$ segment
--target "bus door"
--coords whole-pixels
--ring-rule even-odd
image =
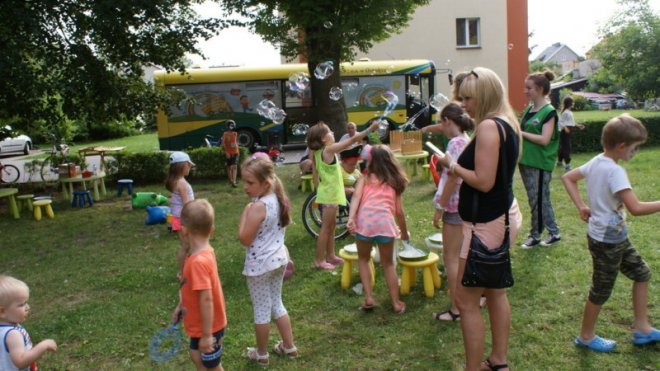
[[[305,126],[310,127],[318,121],[318,116],[316,110],[312,108],[311,88],[307,87],[304,91],[294,91],[289,89],[288,84],[282,84],[284,92],[284,109],[287,114],[285,122],[285,134],[284,142],[289,144],[300,143],[304,143],[306,138],[306,132],[299,130],[292,130],[295,128]]]
[[[424,76],[418,74],[414,75],[407,75],[406,84],[406,103],[408,120],[414,124],[418,129],[432,124],[432,117],[435,111],[428,103],[432,93],[432,85],[429,76]]]

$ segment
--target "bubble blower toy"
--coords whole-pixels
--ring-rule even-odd
[[[443,151],[436,147],[432,142],[428,141],[424,144],[437,156],[438,156],[438,159],[442,159],[445,155]]]
[[[170,326],[157,332],[152,338],[148,347],[149,357],[156,362],[161,363],[171,360],[185,347],[185,338],[179,325],[182,315],[181,310],[176,320],[171,326]]]

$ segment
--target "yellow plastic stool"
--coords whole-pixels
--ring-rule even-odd
[[[433,179],[430,172],[430,166],[429,164],[425,164],[423,165],[422,166],[424,179],[430,180],[432,181]]]
[[[52,219],[55,217],[51,204],[52,204],[52,200],[38,200],[33,202],[33,207],[34,217],[37,221],[41,220],[42,216],[41,207],[43,206],[45,210],[47,216]]]
[[[344,260],[342,273],[341,278],[341,285],[342,289],[347,289],[350,287],[351,281],[353,262],[357,264],[358,256],[357,254],[351,254],[347,253],[344,249],[340,249],[338,255]],[[375,271],[373,259],[373,251],[372,253],[372,257],[369,262],[369,265],[371,273],[371,282],[372,288],[375,284]]]
[[[22,210],[25,205],[25,208],[31,211],[33,211],[33,199],[34,195],[32,194],[22,194],[24,195],[19,195],[16,197],[18,205],[17,205],[19,210]]]
[[[398,263],[402,265],[402,273],[400,289],[400,295],[408,295],[410,292],[410,288],[416,283],[416,268],[423,268],[423,283],[425,296],[430,297],[434,296],[435,289],[439,289],[441,285],[441,280],[437,264],[439,257],[436,253],[430,252],[428,258],[422,261],[406,261],[398,258]]]
[[[308,191],[313,192],[315,189],[313,182],[313,176],[310,174],[304,174],[306,175],[301,175],[300,180],[301,178],[301,190],[302,192],[306,192]]]

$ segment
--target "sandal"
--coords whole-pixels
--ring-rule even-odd
[[[325,270],[335,270],[335,266],[327,262],[324,262],[319,264],[315,264],[316,269]]]
[[[486,367],[488,367],[489,370],[495,371],[503,369],[507,369],[509,368],[508,364],[501,364],[495,365],[491,363],[490,359],[486,359],[486,360],[482,362],[482,365]]]
[[[448,310],[443,312],[434,312],[432,317],[436,320],[441,321],[451,321],[453,322],[460,321],[460,313],[455,313],[451,311],[451,309]],[[449,319],[446,318],[446,315],[449,315]]]
[[[373,312],[375,308],[375,305],[373,304],[371,305],[361,305],[358,309],[358,310],[366,313],[371,312]]]
[[[340,265],[344,263],[344,260],[341,258],[336,256],[331,259],[326,259],[327,262],[331,264],[337,266],[335,265]]]
[[[283,341],[279,340],[272,349],[273,353],[277,354],[281,356],[285,356],[289,359],[295,359],[298,355],[298,351],[296,347],[294,346],[291,348],[285,348]]]
[[[248,359],[256,362],[258,365],[263,366],[268,366],[269,364],[269,354],[267,353],[264,355],[259,354],[257,348],[249,347],[248,347],[246,352],[244,356]]]

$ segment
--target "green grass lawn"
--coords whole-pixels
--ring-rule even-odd
[[[34,342],[53,337],[60,349],[45,356],[39,363],[43,370],[172,370],[193,369],[185,353],[168,363],[158,364],[147,357],[147,346],[152,335],[166,326],[177,300],[176,262],[177,240],[163,225],[145,226],[145,210],[131,210],[128,196],[118,198],[110,194],[107,199],[83,210],[73,209],[65,202],[55,202],[56,219],[36,221],[24,210],[20,221],[9,218],[5,201],[0,201],[0,271],[26,281],[31,287],[31,315],[25,324]],[[300,357],[291,361],[271,355],[271,369],[419,369],[452,370],[464,367],[464,354],[460,326],[456,323],[441,323],[431,319],[431,312],[448,308],[445,283],[432,299],[424,297],[420,280],[404,301],[408,302],[405,315],[392,314],[382,274],[377,265],[376,296],[380,306],[374,313],[358,312],[362,297],[340,288],[340,275],[312,269],[315,242],[301,226],[300,209],[306,195],[297,190],[297,166],[283,166],[277,170],[288,190],[294,209],[294,224],[287,229],[287,243],[296,266],[294,276],[284,284],[284,300],[291,317]],[[563,239],[556,247],[525,250],[513,247],[514,287],[508,290],[512,313],[509,363],[513,369],[658,370],[658,345],[640,348],[630,345],[631,306],[630,281],[620,276],[611,299],[605,304],[597,328],[598,334],[619,341],[617,354],[599,354],[575,348],[572,341],[579,331],[582,309],[590,285],[591,261],[586,246],[586,229],[558,179],[563,171],[557,170],[551,187],[554,205]],[[215,206],[217,230],[211,244],[215,247],[227,306],[228,321],[223,362],[226,369],[258,369],[241,357],[246,347],[255,345],[250,299],[242,272],[244,250],[236,238],[239,212],[248,200],[241,188],[233,189],[224,182],[193,184],[197,198],[207,198]],[[425,237],[433,233],[431,200],[434,189],[430,182],[415,178],[405,194],[404,201],[413,242],[420,248]],[[660,148],[643,148],[631,163],[624,164],[640,200],[658,199]],[[659,229],[660,215],[628,218],[632,241],[656,274],[660,271]],[[650,285],[649,316],[660,326],[657,277]],[[525,215],[529,214],[520,179],[516,174],[515,192]],[[162,185],[137,185],[137,191],[153,191],[169,195]],[[575,156],[574,166],[583,163],[594,154]],[[524,238],[529,222],[527,218],[516,246]],[[271,347],[278,338],[272,326]],[[352,241],[348,238],[338,243],[339,247]]]
[[[634,117],[638,118],[649,117],[654,117],[660,115],[660,113],[656,111],[647,111],[640,109],[632,110],[634,109],[621,110],[623,109],[618,109],[614,110],[602,111],[597,110],[585,111],[574,111],[574,115],[576,120],[581,121],[607,121],[611,118],[619,115],[623,113],[628,113]]]

